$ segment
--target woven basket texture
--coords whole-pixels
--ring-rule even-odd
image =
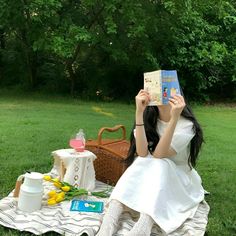
[[[94,166],[96,175],[96,179],[103,182],[111,185],[115,185],[118,180],[128,166],[126,162],[128,150],[129,150],[130,142],[126,140],[126,133],[124,125],[119,125],[112,128],[106,127],[101,128],[99,131],[97,140],[88,140],[86,143],[86,149],[94,153],[98,157],[94,162]],[[123,135],[121,139],[102,139],[102,135],[104,131],[115,132],[120,129],[122,129]]]

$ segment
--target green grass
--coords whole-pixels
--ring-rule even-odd
[[[235,209],[236,203],[236,146],[236,107],[226,107],[222,105],[221,106],[205,107],[197,107],[195,111],[203,127],[205,134],[205,143],[197,168],[202,178],[205,189],[211,192],[211,194],[205,198],[211,207],[211,209],[209,216],[208,231],[208,235],[236,235],[236,213]]]
[[[123,124],[126,126],[128,137],[131,130],[134,118],[135,107],[132,105],[116,103],[86,102],[74,99],[65,98],[42,97],[38,96],[26,97],[9,96],[0,94],[0,158],[1,162],[0,179],[0,198],[5,197],[14,187],[16,178],[27,170],[36,171],[43,173],[48,172],[52,166],[52,161],[51,152],[54,150],[68,147],[68,141],[72,134],[76,132],[79,128],[83,128],[86,134],[86,137],[95,139],[99,128],[105,126],[111,127],[117,124]],[[193,108],[196,115],[202,125],[205,135],[205,142],[197,167],[197,169],[202,178],[205,189],[212,193],[206,199],[211,208],[207,230],[207,235],[213,236],[222,235],[236,235],[236,214],[235,210],[236,202],[236,162],[235,158],[236,148],[236,107],[219,106],[194,106]],[[32,235],[1,227],[0,227],[0,235]],[[45,235],[57,235],[52,232]]]

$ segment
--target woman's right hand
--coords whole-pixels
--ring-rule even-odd
[[[136,104],[136,112],[141,113],[143,113],[146,107],[150,101],[150,97],[148,92],[142,89],[143,90],[140,90],[138,94],[137,94],[135,98]]]

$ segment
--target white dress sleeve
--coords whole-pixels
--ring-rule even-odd
[[[190,120],[184,119],[186,118],[181,117],[178,122],[171,142],[171,147],[178,153],[184,150],[189,144],[193,137],[194,137],[195,133],[193,129],[193,124]],[[136,129],[134,129],[133,132],[135,139],[136,137]],[[164,129],[162,129],[162,131],[158,134],[162,135],[164,131]],[[167,124],[166,122],[164,126],[168,125]]]
[[[185,149],[188,145],[192,139],[194,137],[195,133],[193,129],[193,124],[191,121],[184,119],[182,119],[178,121],[174,134],[172,139],[171,146],[176,152],[177,153],[178,153]]]

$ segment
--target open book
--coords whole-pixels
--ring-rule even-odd
[[[144,73],[144,90],[148,92],[149,92],[151,99],[150,103],[148,105],[152,106],[157,105],[167,105],[170,97],[180,93],[180,88],[176,70],[158,70],[156,71],[148,72]]]

